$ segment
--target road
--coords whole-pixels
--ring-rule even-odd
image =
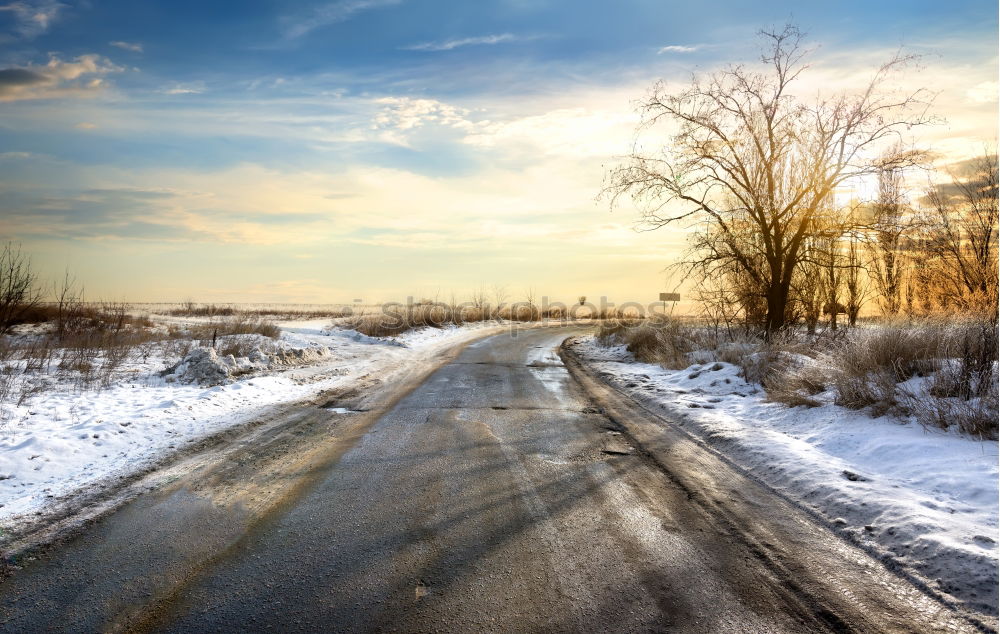
[[[480,339],[390,400],[365,412],[345,414],[315,405],[266,434],[210,461],[194,462],[70,540],[38,554],[0,587],[0,620],[3,631],[265,631],[748,632],[969,630],[968,624],[806,515],[718,462],[694,455],[671,463],[671,451],[699,451],[680,442],[669,447],[641,447],[621,417],[641,415],[595,401],[555,355],[556,346],[574,330],[546,328]],[[346,394],[328,405],[358,405],[356,395]]]

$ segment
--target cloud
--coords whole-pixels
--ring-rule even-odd
[[[966,91],[966,95],[973,103],[992,103],[998,101],[998,90],[1000,90],[996,81],[986,81],[978,84]]]
[[[510,33],[498,34],[447,40],[439,42],[427,42],[410,46],[403,47],[404,50],[425,51],[446,51],[465,46],[476,45],[492,45],[522,39]]]
[[[96,124],[89,122],[78,122],[74,127],[78,129],[85,130],[92,130],[98,127]]]
[[[482,148],[503,148],[527,156],[560,155],[567,157],[608,157],[623,152],[638,121],[633,113],[624,108],[619,110],[596,108],[575,107],[554,109],[540,114],[520,117],[505,121],[489,121],[479,124],[464,137],[463,143]]]
[[[340,0],[317,7],[308,15],[304,17],[290,17],[285,19],[284,36],[289,39],[299,38],[319,28],[349,20],[355,15],[366,10],[376,9],[400,4],[401,0]]]
[[[474,125],[467,117],[470,111],[464,108],[455,106],[433,99],[417,99],[406,97],[385,97],[374,100],[376,104],[382,104],[382,110],[373,117],[371,128],[382,133],[377,138],[383,142],[409,147],[409,142],[405,134],[426,125],[435,125],[464,130],[471,129]]]
[[[143,53],[143,45],[140,43],[133,43],[122,41],[112,41],[108,43],[112,46],[125,50],[138,53]]]
[[[682,45],[668,45],[660,48],[657,52],[657,54],[672,53],[690,53],[702,49],[701,45],[688,46]]]
[[[0,12],[8,12],[13,14],[16,22],[15,29],[20,36],[27,39],[31,39],[47,31],[53,21],[57,18],[58,14],[66,5],[52,0],[35,0],[33,1],[22,1],[12,2],[5,5],[0,5]]]
[[[205,91],[205,83],[198,81],[200,82],[184,83],[176,82],[169,87],[160,90],[161,93],[170,95],[191,94],[199,94]]]
[[[22,100],[91,96],[101,91],[105,86],[104,75],[123,70],[108,60],[97,55],[90,54],[79,56],[73,61],[62,61],[53,56],[46,65],[0,69],[0,102],[6,102]]]

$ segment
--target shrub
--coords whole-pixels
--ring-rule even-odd
[[[209,342],[218,338],[234,335],[258,334],[273,339],[280,337],[280,328],[269,321],[256,317],[244,314],[237,314],[233,316],[220,319],[213,319],[204,324],[200,324],[191,328],[191,335],[205,342]]]
[[[268,340],[262,340],[257,336],[250,334],[242,334],[240,335],[230,335],[225,337],[217,343],[216,349],[217,353],[221,358],[231,354],[234,358],[249,357],[256,349],[261,348],[265,351],[273,350],[273,344],[267,345],[261,345]]]
[[[36,275],[32,270],[29,258],[22,253],[19,245],[8,243],[0,250],[0,335],[8,332],[11,327],[19,323],[23,323],[26,316],[39,303],[40,295]]]
[[[378,312],[355,315],[346,320],[345,325],[365,335],[376,337],[396,336],[417,327],[441,327],[448,324],[457,324],[484,318],[485,312],[472,309],[468,311],[445,304],[427,303],[409,305],[393,304],[386,305]]]
[[[981,438],[996,438],[998,425],[997,329],[990,320],[952,316],[948,321],[940,318],[915,321],[895,321],[852,331],[848,337],[813,342],[816,360],[787,364],[759,377],[770,399],[790,404],[813,405],[818,403],[813,396],[830,387],[835,391],[835,403],[854,409],[869,407],[872,415],[911,415],[924,426],[945,429],[954,426],[961,432]]]
[[[228,306],[218,306],[214,304],[209,304],[197,305],[192,302],[186,302],[182,307],[165,311],[170,315],[178,316],[205,317],[219,317],[232,316],[237,313],[236,309]]]
[[[693,345],[687,328],[683,327],[679,320],[659,316],[645,320],[631,319],[620,319],[610,320],[600,325],[597,336],[598,342],[602,345],[624,344],[637,360],[646,363],[656,363],[671,369],[680,369],[689,366],[687,354],[693,350]]]

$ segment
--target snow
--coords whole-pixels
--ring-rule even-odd
[[[53,499],[137,472],[183,446],[231,426],[247,423],[269,406],[293,402],[352,382],[373,372],[387,375],[408,364],[424,362],[447,347],[498,329],[493,323],[412,331],[391,339],[375,339],[353,331],[330,328],[328,320],[301,320],[276,323],[282,330],[276,357],[281,363],[251,368],[256,372],[216,386],[185,382],[183,375],[160,375],[168,364],[162,353],[127,365],[120,380],[100,391],[79,391],[54,377],[52,386],[18,406],[5,404],[7,424],[0,429],[0,523],[42,511]],[[287,359],[303,359],[312,363],[286,366]],[[316,354],[293,354],[302,349]]]
[[[751,472],[761,481],[811,509],[862,544],[917,572],[940,590],[967,604],[995,613],[997,607],[998,473],[998,447],[996,441],[979,441],[953,433],[926,430],[915,422],[879,417],[833,405],[833,393],[818,394],[819,408],[793,407],[767,401],[765,392],[741,378],[739,366],[711,361],[676,371],[638,362],[621,346],[601,347],[592,336],[579,341],[574,348],[603,378],[646,404],[666,410],[679,425]]]

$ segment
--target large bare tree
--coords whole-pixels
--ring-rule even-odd
[[[630,196],[641,210],[643,227],[653,230],[689,220],[696,227],[691,262],[704,276],[735,268],[752,281],[766,305],[765,332],[769,335],[785,326],[792,280],[816,214],[842,185],[882,168],[908,165],[915,161],[915,154],[901,150],[884,155],[885,147],[897,147],[905,130],[928,121],[927,108],[931,95],[925,90],[902,93],[886,88],[890,77],[913,61],[913,57],[898,53],[877,69],[869,82],[854,91],[806,100],[792,91],[809,68],[799,29],[787,24],[781,31],[762,31],[761,69],[737,64],[704,77],[694,77],[688,87],[675,90],[660,81],[640,104],[642,119],[633,153],[609,172],[604,191],[614,208],[623,196]],[[640,141],[664,124],[669,128],[669,142],[650,154],[642,150]]]

